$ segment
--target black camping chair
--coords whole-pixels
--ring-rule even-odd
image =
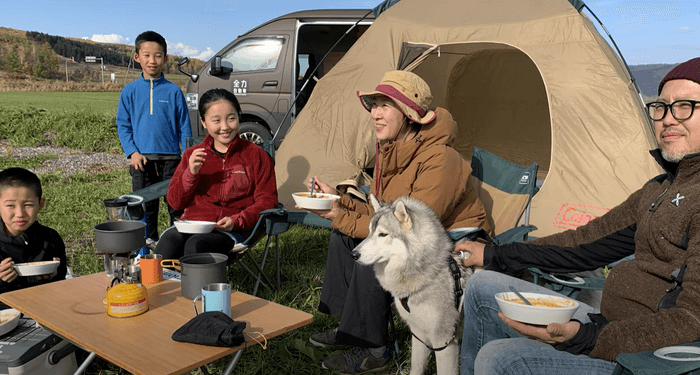
[[[280,253],[278,235],[287,231],[289,227],[288,212],[281,203],[275,208],[262,211],[256,225],[244,241],[235,245],[228,253],[230,263],[236,262],[256,280],[253,289],[252,295],[255,296],[261,284],[276,291],[280,288],[281,277],[280,266]],[[145,203],[166,195],[170,180],[166,180],[136,191],[130,194],[142,197]],[[276,283],[273,283],[264,271],[271,243],[274,238],[276,269]],[[267,236],[263,253],[259,263],[253,256],[249,250],[256,244]],[[261,146],[272,159],[274,165],[274,148],[273,141],[266,141]],[[201,142],[203,138],[187,138],[186,147],[190,147]],[[242,260],[246,257],[252,266],[247,265]]]

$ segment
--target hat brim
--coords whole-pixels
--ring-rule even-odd
[[[384,96],[392,100],[396,106],[402,113],[405,117],[414,122],[421,124],[427,124],[435,120],[436,116],[435,112],[432,110],[427,110],[424,116],[421,117],[416,111],[400,101],[384,92],[375,90],[371,92],[361,92],[357,91],[356,93],[362,105],[368,112],[371,111],[373,100],[372,98],[376,96]]]

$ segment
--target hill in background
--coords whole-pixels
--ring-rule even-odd
[[[82,39],[68,38],[31,31],[24,31],[0,27],[0,76],[3,82],[3,90],[22,90],[11,83],[6,84],[7,79],[26,80],[30,77],[41,79],[60,80],[67,82],[86,82],[101,83],[103,76],[105,83],[111,81],[111,74],[115,74],[115,84],[108,91],[118,90],[125,84],[137,78],[141,68],[131,60],[133,45],[100,43]],[[646,65],[631,65],[630,70],[646,101],[656,96],[658,84],[665,74],[678,64],[648,64]],[[167,78],[184,88],[188,78],[177,71],[177,63],[181,57],[176,55],[169,55],[169,60],[165,68]],[[197,71],[206,63],[196,59],[190,59],[190,63],[184,66],[184,70],[192,73]],[[85,63],[85,56],[95,56],[104,58],[105,70],[101,71],[99,63]],[[37,90],[30,87],[29,90]]]
[[[73,91],[76,87],[78,91],[118,91],[126,84],[137,78],[140,73],[140,66],[132,60],[134,49],[132,45],[100,43],[82,39],[68,38],[31,31],[24,31],[0,27],[0,86],[2,91],[26,90]],[[168,79],[181,86],[185,86],[188,78],[177,71],[177,62],[183,57],[175,55],[170,55],[164,71]],[[205,63],[199,59],[190,59],[189,63],[183,66],[183,70],[190,72],[198,71]],[[85,62],[85,56],[98,56],[97,63]],[[65,83],[64,87],[57,87],[61,81]],[[104,65],[104,71],[100,63],[100,56]],[[114,74],[114,82],[110,81]]]
[[[630,66],[631,73],[645,98],[657,97],[658,84],[665,75],[678,64],[648,64],[646,65],[636,65]]]

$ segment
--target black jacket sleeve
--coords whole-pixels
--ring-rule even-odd
[[[593,270],[619,260],[634,253],[635,248],[634,239],[636,224],[627,227],[588,244],[582,244],[575,247],[563,247],[543,245],[534,245],[526,243],[514,243],[502,245],[486,245],[484,252],[484,264],[487,269],[502,272],[509,272],[525,270],[530,267],[536,267],[546,272],[552,272],[563,273]]]

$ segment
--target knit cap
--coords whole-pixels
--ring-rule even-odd
[[[665,83],[671,80],[682,79],[687,79],[700,84],[700,57],[698,57],[687,61],[678,65],[669,72],[661,81],[658,87],[658,94],[660,95],[663,87]]]

